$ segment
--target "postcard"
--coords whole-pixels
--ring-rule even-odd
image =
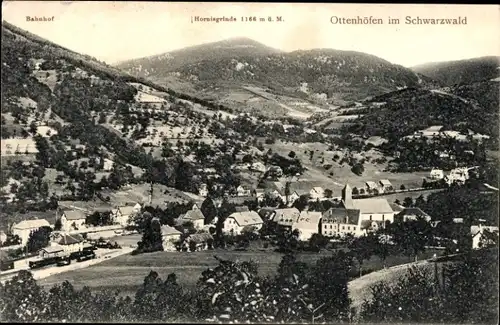
[[[0,320],[7,322],[318,323],[498,323],[498,273],[500,17],[499,5],[161,2],[129,1],[6,1],[2,2],[0,245]]]

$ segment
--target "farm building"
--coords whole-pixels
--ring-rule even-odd
[[[432,169],[430,173],[430,178],[432,179],[439,180],[444,178],[444,174],[443,170],[439,169]]]
[[[50,227],[50,225],[48,221],[44,219],[38,219],[34,220],[25,220],[20,222],[16,224],[12,227],[12,234],[15,235],[19,236],[20,240],[21,240],[21,244],[25,245],[28,242],[29,236],[31,232],[43,227]]]
[[[389,180],[385,179],[379,181],[380,186],[380,190],[383,192],[390,192],[394,190],[394,188],[392,184]]]

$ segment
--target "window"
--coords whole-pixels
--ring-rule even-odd
[[[382,221],[384,221],[385,215],[382,215]]]
[[[327,229],[327,225],[325,223],[324,228]]]
[[[356,231],[356,227],[353,227],[353,230]]]
[[[372,215],[370,215],[369,220],[372,221]]]
[[[345,228],[345,226],[342,226],[342,230],[346,229]]]
[[[334,228],[333,227],[333,225],[330,225],[330,229]]]
[[[347,230],[350,230],[350,226],[349,227],[348,225]]]

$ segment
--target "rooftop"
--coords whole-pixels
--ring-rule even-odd
[[[242,212],[235,212],[231,214],[228,218],[233,218],[241,228],[242,227],[249,225],[262,224],[263,222],[261,218],[257,212],[253,211],[246,211]]]

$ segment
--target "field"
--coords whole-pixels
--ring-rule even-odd
[[[301,143],[301,144],[276,141],[276,143],[269,145],[264,145],[265,149],[270,149],[274,152],[286,157],[290,151],[294,151],[302,163],[308,170],[301,175],[298,181],[310,184],[310,187],[319,186],[333,190],[333,196],[340,196],[340,191],[347,182],[352,187],[365,187],[365,181],[373,181],[378,182],[383,179],[388,179],[398,190],[403,183],[406,188],[414,188],[421,187],[423,179],[429,176],[428,172],[398,173],[393,173],[384,171],[386,165],[369,163],[365,163],[365,172],[360,176],[353,173],[350,166],[345,162],[342,166],[337,162],[347,153],[339,150],[334,150],[330,151],[328,145],[316,142],[312,143]],[[381,157],[379,153],[373,149],[362,154],[373,159]],[[336,162],[332,160],[335,155],[339,156]],[[314,152],[311,160],[310,151]]]
[[[129,255],[124,255],[88,268],[67,272],[38,281],[42,286],[49,287],[67,280],[78,288],[86,286],[93,290],[102,290],[106,289],[119,290],[121,294],[133,294],[137,288],[143,281],[144,277],[152,270],[156,271],[163,280],[168,274],[175,273],[180,284],[186,287],[192,287],[200,277],[202,272],[208,268],[215,267],[218,263],[214,256],[226,259],[246,261],[254,260],[258,265],[259,274],[263,276],[268,275],[274,275],[283,255],[273,251],[241,251],[219,250],[211,250],[199,252],[182,253],[176,252],[158,252],[133,256]],[[323,257],[331,255],[331,251],[323,251],[319,253],[298,253],[298,260],[308,263],[313,263]],[[363,269],[368,270],[378,270],[383,268],[383,264],[379,258],[373,257],[369,260],[364,262]],[[411,262],[411,258],[404,256],[390,256],[385,263],[390,266]],[[437,252],[429,250],[421,255],[420,258],[428,258]]]

